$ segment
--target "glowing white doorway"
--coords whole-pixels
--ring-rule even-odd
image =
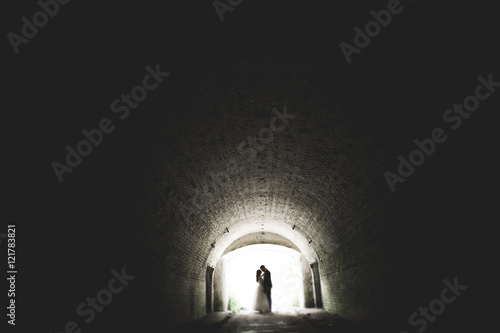
[[[227,299],[228,309],[236,312],[245,311],[253,311],[253,303],[255,298],[257,285],[256,278],[256,272],[260,265],[265,265],[270,272],[273,285],[271,294],[272,300],[272,308],[273,312],[290,312],[297,308],[304,307],[304,293],[303,262],[301,262],[301,254],[297,251],[284,246],[267,244],[257,244],[243,247],[228,253],[220,259],[224,266],[224,271],[222,276],[226,290],[225,296]]]

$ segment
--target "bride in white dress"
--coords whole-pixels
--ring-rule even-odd
[[[256,294],[254,304],[254,310],[259,311],[259,313],[263,313],[268,312],[270,311],[269,306],[269,302],[266,294],[264,288],[263,284],[264,280],[264,276],[263,272],[259,269],[256,273],[256,281],[258,284],[256,291]]]

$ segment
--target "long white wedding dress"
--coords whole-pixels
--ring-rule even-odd
[[[256,293],[254,303],[254,310],[258,311],[261,313],[269,312],[270,311],[269,306],[269,302],[263,286],[264,279],[263,275],[261,275],[258,280],[258,285],[256,289]]]

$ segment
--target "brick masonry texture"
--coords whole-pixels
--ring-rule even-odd
[[[206,267],[215,265],[221,252],[235,240],[232,235],[240,229],[247,233],[258,232],[263,225],[264,231],[277,230],[285,237],[295,242],[309,257],[310,262],[318,260],[323,292],[323,303],[326,310],[339,313],[349,318],[374,318],[379,310],[372,307],[376,294],[370,295],[370,283],[383,279],[385,271],[397,257],[387,258],[390,242],[378,242],[373,233],[391,223],[385,215],[389,208],[389,196],[384,179],[380,176],[387,153],[381,149],[370,126],[375,114],[361,94],[363,89],[355,79],[332,65],[319,64],[309,59],[279,53],[256,62],[252,57],[241,57],[234,60],[229,56],[210,66],[200,66],[174,82],[147,136],[130,147],[130,159],[117,174],[123,187],[129,189],[128,201],[144,222],[141,226],[142,241],[155,257],[154,284],[161,292],[163,310],[170,322],[182,322],[204,315],[205,303],[204,283]],[[288,113],[297,115],[253,160],[248,161],[236,151],[239,143],[269,125],[273,107],[281,111],[286,104]],[[244,161],[242,171],[232,176],[216,192],[204,196],[198,210],[187,222],[178,209],[181,203],[192,206],[193,188],[202,191],[210,173],[224,170],[230,157]],[[181,275],[183,284],[174,283]]]
[[[19,296],[19,322],[46,332],[62,332],[67,321],[76,320],[84,332],[177,332],[171,327],[206,315],[207,270],[214,268],[214,309],[225,309],[220,257],[227,251],[252,242],[266,241],[295,248],[303,254],[304,270],[311,264],[320,282],[323,309],[349,320],[391,326],[369,332],[415,332],[407,317],[439,296],[445,278],[470,286],[424,333],[488,331],[475,325],[497,317],[492,298],[498,249],[496,197],[498,90],[455,131],[446,126],[449,138],[392,193],[383,176],[385,171],[397,172],[398,155],[408,156],[415,147],[414,140],[427,138],[434,127],[444,126],[443,112],[475,90],[478,75],[492,74],[499,81],[497,37],[497,12],[482,4],[475,10],[466,2],[427,4],[421,1],[401,1],[405,9],[348,64],[338,46],[341,41],[353,42],[354,26],[362,27],[372,17],[370,11],[386,8],[387,2],[323,2],[287,1],[244,1],[220,23],[210,0],[196,3],[188,1],[108,4],[79,1],[67,6],[42,32],[9,61],[8,94],[5,177],[8,183],[7,222],[18,224]],[[75,146],[83,138],[81,130],[93,128],[106,116],[117,126],[60,184],[49,164],[63,160],[65,145]],[[111,270],[123,267],[136,278],[87,326],[74,310],[78,304],[107,286]],[[110,108],[112,101],[141,83],[148,65],[170,73],[123,122]],[[283,108],[295,116],[251,161],[238,153],[238,147],[263,130]],[[7,30],[20,31],[23,16],[34,12],[24,1],[21,10],[8,10]],[[221,187],[214,186],[209,174],[227,174]],[[240,170],[227,175],[228,162],[235,161]],[[196,208],[187,221],[179,208]],[[311,289],[306,296],[308,306],[312,306]]]
[[[214,292],[222,293],[216,265],[226,249],[248,243],[246,236],[264,232],[267,239],[299,249],[308,263],[318,262],[323,309],[352,321],[391,325],[400,330],[408,326],[408,316],[435,296],[433,291],[443,278],[457,275],[471,278],[467,267],[475,260],[473,243],[464,242],[465,229],[458,228],[456,222],[464,214],[456,208],[457,198],[448,196],[463,173],[451,165],[424,169],[409,180],[394,195],[388,188],[382,172],[394,166],[395,156],[401,152],[400,128],[391,127],[388,119],[401,113],[401,108],[382,109],[373,100],[387,88],[370,80],[361,80],[355,70],[345,67],[341,59],[311,52],[292,54],[273,47],[265,52],[221,53],[189,66],[182,75],[172,76],[159,90],[155,102],[118,134],[108,148],[109,155],[94,165],[102,177],[88,182],[90,193],[95,182],[108,190],[95,194],[96,207],[105,207],[109,215],[109,233],[100,232],[102,243],[108,244],[107,235],[111,238],[116,257],[138,271],[137,285],[129,290],[134,306],[121,305],[132,322],[136,317],[138,330],[147,325],[165,328],[206,315],[206,267],[215,267]],[[282,112],[286,105],[288,113],[298,115],[251,160],[242,157],[237,148],[240,143],[269,126],[273,108]],[[231,158],[239,162],[240,171],[228,176],[221,187],[207,188],[210,173],[223,172]],[[179,209],[182,203],[191,207],[197,191],[201,193],[195,213],[186,221]],[[83,225],[93,220],[92,214],[85,218],[84,208],[78,207]],[[226,306],[217,294],[214,305],[217,310]],[[473,211],[473,207],[462,204],[461,208]],[[82,227],[78,231],[93,232]]]

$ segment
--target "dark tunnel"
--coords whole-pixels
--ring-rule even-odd
[[[59,14],[74,34],[56,58],[45,48],[57,42],[41,35],[29,43],[19,58],[37,49],[40,57],[18,70],[30,77],[16,107],[25,110],[34,99],[41,106],[23,126],[27,134],[18,139],[17,153],[30,161],[16,166],[17,182],[11,194],[18,199],[15,205],[22,271],[19,281],[19,321],[52,332],[78,332],[71,320],[84,332],[181,332],[194,323],[207,333],[218,328],[199,321],[222,315],[229,324],[243,307],[234,310],[236,299],[249,293],[235,268],[250,267],[249,278],[262,263],[273,273],[276,313],[315,310],[375,332],[451,332],[484,329],[493,308],[487,305],[492,291],[494,231],[494,176],[495,109],[500,97],[496,91],[454,131],[443,119],[443,112],[474,92],[480,75],[500,80],[500,76],[486,61],[495,58],[491,47],[474,33],[442,40],[451,30],[479,32],[478,26],[448,16],[449,26],[439,28],[444,10],[424,11],[424,4],[404,3],[406,9],[348,65],[337,44],[354,36],[353,26],[368,21],[370,11],[387,3],[360,5],[320,5],[278,2],[266,5],[243,2],[220,21],[210,2],[200,9],[196,4],[177,4],[165,13],[154,5],[138,9],[129,4],[120,9],[103,7],[88,33],[92,40],[83,42],[85,33],[77,31],[69,13]],[[113,120],[114,130],[59,182],[50,163],[65,160],[67,145],[74,147],[85,137],[80,130],[97,128],[105,116]],[[119,110],[108,107],[112,101],[139,84],[154,86],[136,106],[122,102]],[[97,295],[106,304],[101,311],[80,304]],[[417,32],[411,29],[425,13],[428,24]],[[478,51],[456,56],[465,42]],[[455,5],[456,14],[465,15],[465,6]],[[392,185],[387,170],[401,178]],[[48,25],[46,35],[63,33]],[[343,332],[328,325],[320,332]],[[114,24],[106,29],[110,15],[114,17]],[[37,89],[49,85],[50,93]]]

